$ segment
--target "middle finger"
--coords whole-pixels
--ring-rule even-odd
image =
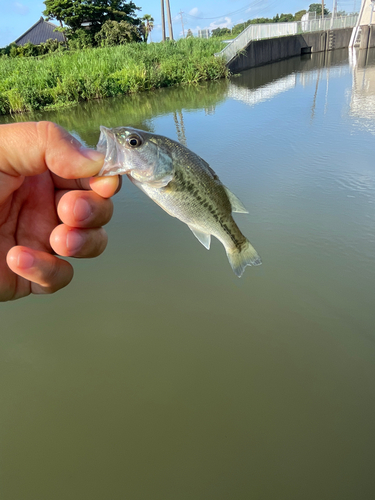
[[[98,228],[108,223],[112,217],[113,211],[113,204],[111,200],[103,198],[93,191],[57,191],[55,197],[58,216],[63,223],[71,227],[82,228]]]

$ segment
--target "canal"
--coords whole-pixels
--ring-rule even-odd
[[[109,127],[129,125],[179,140],[205,159],[250,211],[234,217],[263,259],[263,266],[248,267],[240,280],[233,274],[221,244],[215,239],[207,252],[183,223],[170,217],[126,179],[114,200],[115,214],[107,228],[110,244],[100,259],[75,262],[74,282],[55,295],[33,297],[0,305],[1,328],[0,343],[0,491],[2,500],[146,500],[317,500],[371,500],[374,494],[375,406],[375,49],[349,56],[347,50],[308,55],[247,71],[227,81],[167,89],[84,104],[60,111],[2,118],[2,122],[46,119],[56,121],[91,148],[97,144],[100,124]]]

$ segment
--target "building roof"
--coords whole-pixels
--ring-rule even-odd
[[[62,33],[57,31],[54,31],[57,26],[50,22],[44,20],[42,16],[41,18],[22,35],[13,42],[20,46],[21,46],[29,42],[35,45],[38,45],[45,42],[49,39],[56,40],[60,42],[64,42],[64,37]]]

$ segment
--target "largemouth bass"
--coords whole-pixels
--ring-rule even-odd
[[[248,213],[239,199],[221,183],[217,175],[204,160],[181,144],[166,137],[128,127],[121,127],[110,129],[102,126],[97,149],[106,155],[103,167],[99,173],[100,176],[126,174],[130,180],[170,215],[186,223],[197,238],[206,248],[210,248],[211,235],[215,236],[223,245],[233,270],[237,276],[241,277],[246,267],[261,264],[261,260],[255,249],[241,232],[232,217],[232,212]]]

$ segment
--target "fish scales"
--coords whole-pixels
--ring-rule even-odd
[[[181,144],[168,138],[127,127],[120,127],[113,129],[102,127],[97,149],[106,154],[104,165],[99,175],[126,174],[130,180],[168,213],[186,223],[201,243],[209,250],[211,235],[215,236],[224,246],[230,263],[235,273],[240,277],[243,273],[246,266],[259,265],[261,260],[255,249],[241,232],[232,216],[232,211],[247,213],[245,208],[235,195],[223,185],[216,174],[204,160]]]
[[[178,217],[186,223],[191,224],[197,223],[208,230],[216,229],[215,233],[219,235],[221,230],[225,232],[235,246],[239,249],[246,240],[231,216],[232,208],[227,195],[218,177],[206,167],[205,162],[201,160],[201,165],[192,158],[184,151],[179,152],[182,148],[176,147],[174,164],[175,168],[174,179],[165,187],[160,190],[160,195],[165,198],[165,205],[168,206],[170,200],[176,207],[183,207]],[[158,197],[157,192],[153,196]]]

